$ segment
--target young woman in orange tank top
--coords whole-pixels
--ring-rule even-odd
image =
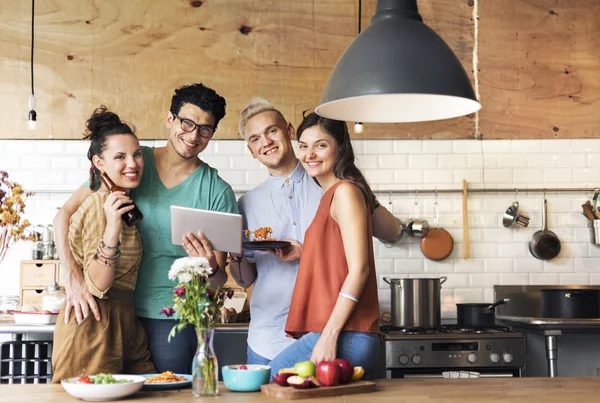
[[[299,158],[308,174],[314,178],[325,191],[313,221],[305,234],[297,277],[286,326],[286,333],[299,340],[270,361],[272,375],[284,367],[290,367],[298,362],[311,359],[314,363],[342,358],[365,368],[367,375],[371,375],[380,350],[381,342],[378,325],[379,310],[373,248],[371,215],[378,203],[364,177],[354,163],[355,158],[346,123],[320,117],[311,112],[298,127]]]

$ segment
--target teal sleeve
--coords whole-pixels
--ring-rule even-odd
[[[236,200],[234,192],[230,186],[226,186],[216,199],[215,198],[212,210],[217,211],[231,213],[239,214],[238,206]]]

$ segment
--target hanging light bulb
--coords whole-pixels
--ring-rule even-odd
[[[34,79],[33,66],[34,44],[34,18],[35,0],[32,0],[32,12],[31,35],[31,57],[30,61],[31,75],[31,95],[29,99],[28,127],[31,130],[35,130],[37,125],[36,121],[37,119],[37,114],[35,110],[36,106],[36,99],[34,93]]]
[[[36,129],[36,124],[37,114],[35,110],[36,100],[34,95],[32,94],[29,99],[29,106],[28,123],[28,127],[31,131]]]
[[[354,133],[359,134],[363,133],[364,130],[363,125],[361,122],[355,122],[354,129]]]

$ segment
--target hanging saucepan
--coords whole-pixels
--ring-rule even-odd
[[[556,234],[548,230],[547,209],[547,201],[545,196],[543,200],[542,225],[542,230],[535,232],[530,241],[529,246],[530,253],[536,258],[542,260],[550,260],[558,256],[561,250],[561,243]]]
[[[435,228],[430,229],[426,237],[421,239],[420,244],[421,251],[426,258],[435,261],[440,261],[448,257],[452,252],[454,243],[452,237],[449,232],[439,226],[439,205],[436,200],[434,204],[434,216]]]
[[[492,304],[486,303],[466,303],[456,304],[457,308],[457,323],[460,328],[481,328],[490,327],[495,325],[495,307],[502,304],[508,303],[511,299],[505,298]]]

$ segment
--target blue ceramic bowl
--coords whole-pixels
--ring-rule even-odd
[[[240,365],[229,365],[222,367],[222,375],[225,386],[231,391],[242,392],[260,391],[261,385],[269,383],[271,367],[266,365],[253,365],[250,364],[246,365],[247,369],[239,369]]]

